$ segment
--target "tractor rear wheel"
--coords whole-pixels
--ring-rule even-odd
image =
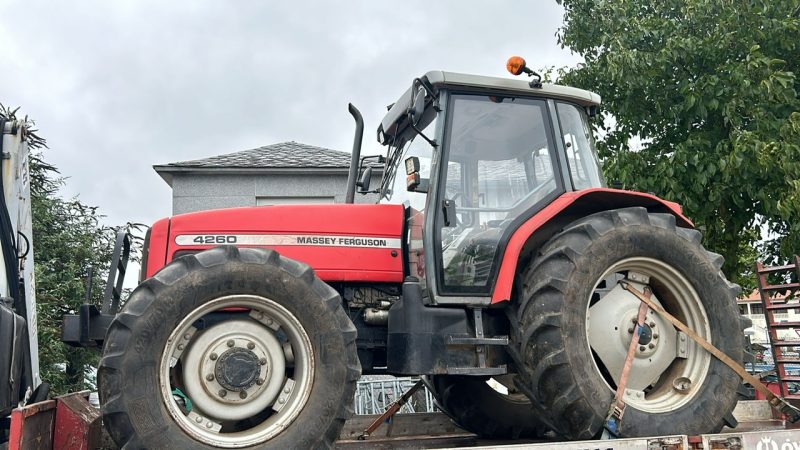
[[[650,289],[654,301],[739,363],[743,356],[743,336],[735,299],[740,289],[721,274],[722,257],[704,250],[696,230],[677,227],[673,215],[648,213],[645,208],[628,208],[597,213],[572,223],[545,244],[523,274],[513,336],[515,349],[519,355],[526,394],[548,415],[547,420],[558,434],[571,439],[589,439],[600,433],[620,377],[640,302],[618,282],[624,280],[640,292]],[[736,404],[739,379],[735,373],[654,312],[649,310],[634,360],[624,399],[627,406],[621,422],[620,434],[627,437],[679,434],[715,433],[732,420],[731,412]]]
[[[530,401],[525,395],[514,391],[513,375],[506,375],[502,381],[492,380],[506,389],[504,393],[489,385],[490,380],[485,377],[442,375],[431,377],[431,381],[438,406],[460,427],[481,437],[489,439],[513,439],[541,437],[544,431],[543,426],[533,411]]]
[[[350,415],[360,368],[355,345],[356,329],[344,312],[339,294],[316,277],[310,266],[282,257],[270,250],[220,247],[177,259],[136,288],[109,329],[98,374],[104,424],[115,441],[122,448],[260,448],[332,448],[345,421]]]

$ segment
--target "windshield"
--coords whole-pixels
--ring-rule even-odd
[[[420,162],[420,177],[425,180],[430,179],[431,169],[431,164],[434,148],[425,138],[409,127],[396,141],[390,144],[387,157],[386,170],[382,182],[380,203],[404,204],[417,211],[423,210],[425,205],[426,193],[407,190],[405,169],[404,162],[406,158],[413,156],[418,157]],[[416,128],[428,137],[433,136],[436,128],[436,113],[431,107],[423,116]]]
[[[473,95],[453,95],[448,115],[450,123],[446,139],[447,165],[442,183],[444,200],[451,200],[454,205],[455,221],[440,220],[441,274],[444,289],[453,292],[488,293],[499,242],[516,218],[529,215],[562,190],[554,166],[554,146],[551,139],[549,119],[545,101],[534,99]]]
[[[424,190],[408,191],[404,160],[412,156],[418,157],[420,165],[420,179],[429,182],[431,175],[434,147],[425,138],[434,139],[437,132],[438,113],[434,108],[429,108],[424,114],[417,127],[425,136],[421,135],[409,127],[396,141],[390,144],[387,160],[387,169],[382,183],[380,203],[403,204],[407,209],[407,233],[405,237],[409,275],[416,276],[424,283],[425,278],[424,267],[423,229],[424,229],[427,194]]]

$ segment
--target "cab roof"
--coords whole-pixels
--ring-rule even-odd
[[[545,83],[539,88],[531,87],[529,78],[506,78],[440,71],[428,71],[421,79],[428,82],[435,90],[446,88],[487,91],[489,90],[519,95],[538,96],[563,100],[571,102],[587,107],[600,105],[601,99],[598,94],[582,89],[554,84]],[[398,126],[404,119],[412,101],[412,91],[410,87],[391,107],[383,119],[378,130],[379,143],[386,144],[391,136],[397,132]]]

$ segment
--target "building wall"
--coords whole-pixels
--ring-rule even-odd
[[[343,203],[345,199],[347,174],[268,174],[261,175],[253,174],[222,174],[218,175],[198,174],[177,174],[173,176],[172,186],[173,198],[173,215],[203,210],[235,207],[254,206],[268,204],[305,203]],[[363,195],[356,193],[356,203],[374,203],[377,199],[376,194]],[[375,174],[371,183],[371,189],[380,185],[380,174]]]
[[[753,324],[752,329],[751,342],[765,345],[769,345],[769,336],[762,304],[760,301],[750,301],[746,302],[739,302],[740,313],[752,320]],[[800,322],[800,306],[796,309],[778,311],[773,314],[776,321],[781,322],[787,321],[794,322]],[[797,340],[800,335],[800,329],[779,329],[778,334],[779,338],[787,340]]]

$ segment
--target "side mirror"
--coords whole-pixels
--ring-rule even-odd
[[[428,179],[421,179],[419,172],[420,168],[420,163],[419,158],[415,156],[411,156],[406,159],[405,162],[407,177],[407,191],[412,192],[416,192],[427,193]]]
[[[361,175],[360,179],[355,183],[358,188],[358,192],[362,194],[368,193],[371,180],[372,176],[372,167],[368,166]]]
[[[409,114],[413,125],[417,125],[420,121],[424,112],[425,108],[426,91],[423,87],[419,87],[416,93],[412,104],[409,110]]]

